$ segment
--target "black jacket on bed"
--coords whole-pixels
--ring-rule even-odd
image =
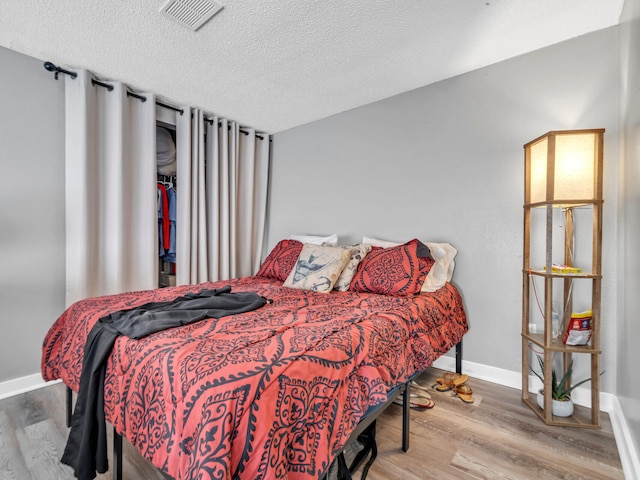
[[[104,414],[104,383],[107,359],[118,336],[122,335],[137,339],[168,328],[189,324],[207,318],[218,318],[229,315],[247,312],[262,307],[268,300],[254,293],[248,292],[231,293],[231,287],[225,287],[220,289],[202,290],[198,293],[191,293],[168,302],[151,302],[132,309],[115,312],[98,320],[90,332],[85,347],[79,390],[72,418],[70,433],[61,462],[74,468],[74,475],[81,480],[93,480],[96,476],[96,472],[103,473],[108,470],[106,425]]]

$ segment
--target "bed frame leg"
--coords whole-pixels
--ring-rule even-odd
[[[113,480],[122,480],[122,460],[123,462],[122,454],[122,437],[114,428],[113,431]]]
[[[456,373],[461,374],[462,372],[462,339],[460,342],[456,344],[455,350],[456,364]]]
[[[71,427],[72,415],[72,409],[73,393],[71,388],[67,386],[66,389],[66,425],[67,427]]]
[[[407,452],[409,448],[409,441],[410,419],[410,392],[409,383],[407,383],[404,390],[403,395],[403,401],[402,408],[403,406],[402,443],[402,451]]]

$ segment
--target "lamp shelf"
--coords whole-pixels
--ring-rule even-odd
[[[574,278],[597,279],[601,279],[602,276],[586,272],[578,273],[577,274],[571,273],[550,273],[544,270],[531,270],[527,269],[522,271],[524,274],[530,274],[542,277],[551,278],[556,278],[569,279]]]
[[[590,408],[579,406],[574,404],[574,413],[569,417],[558,417],[550,414],[550,418],[548,421],[543,409],[538,406],[535,394],[528,393],[526,397],[522,399],[525,404],[529,406],[538,417],[548,425],[557,426],[589,428],[594,429],[600,428],[599,425],[593,422],[593,413]]]
[[[541,333],[522,333],[523,338],[541,348],[545,348],[550,351],[556,352],[569,353],[594,354],[601,354],[601,350],[593,347],[590,345],[566,345],[561,341],[553,338],[551,344],[547,345],[545,341],[545,335]]]
[[[578,200],[556,200],[542,201],[531,203],[525,203],[523,207],[530,208],[540,208],[549,206],[557,208],[562,208],[573,207],[575,208],[585,206],[598,204],[602,204],[604,200],[598,199],[582,199]]]
[[[525,181],[522,286],[522,399],[545,424],[561,426],[599,428],[599,405],[600,349],[603,183],[603,154],[604,128],[591,130],[551,131],[524,145],[525,157]],[[536,396],[529,392],[530,371],[538,366],[532,355],[539,355],[543,361],[544,404],[550,405],[552,374],[562,375],[573,361],[573,356],[588,357],[590,374],[587,384],[591,395],[591,408],[577,407],[571,417],[559,417],[539,407]],[[589,304],[591,308],[590,343],[586,345],[565,345],[562,338],[551,334],[557,327],[564,335],[572,320],[574,295],[579,305]],[[591,210],[591,248],[581,249],[587,243],[584,228],[574,230],[574,212],[576,208]],[[580,244],[577,250],[590,252],[591,259],[579,258],[577,263],[587,266],[592,272],[571,273],[551,271],[555,262],[573,268],[575,245]],[[552,241],[559,217],[552,212],[556,209],[564,210],[564,240],[562,254],[555,251],[561,243]],[[558,313],[561,320],[560,325],[554,325],[554,302],[565,310]],[[529,324],[540,324],[540,318],[543,324],[541,333],[531,333]],[[544,286],[536,290],[535,277],[544,279]],[[575,290],[573,279],[583,279]],[[533,269],[532,265],[547,265],[545,269]],[[532,354],[532,344],[539,350]],[[544,207],[546,212],[533,213]]]

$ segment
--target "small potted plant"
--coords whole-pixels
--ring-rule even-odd
[[[552,370],[552,380],[551,384],[552,394],[552,411],[553,415],[561,417],[567,417],[573,415],[574,406],[570,394],[575,388],[591,380],[590,378],[582,380],[570,386],[568,380],[572,373],[573,365],[573,358],[562,377],[558,382],[558,376],[554,370]],[[537,396],[537,402],[540,407],[544,409],[544,391],[540,389]],[[541,372],[544,372],[544,361],[540,355],[536,355],[540,368]],[[531,368],[531,372],[535,374],[544,384],[544,379],[542,375]]]

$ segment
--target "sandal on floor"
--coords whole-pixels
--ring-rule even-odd
[[[451,390],[466,383],[469,377],[465,374],[451,373],[447,372],[440,378],[436,380],[438,384],[434,387],[438,391],[443,392]]]
[[[435,390],[441,392],[445,392],[451,390],[452,388],[450,383],[442,383],[434,386]]]
[[[420,394],[410,394],[410,408],[420,410],[425,410],[433,408],[436,404],[431,399],[424,396]]]
[[[436,404],[429,398],[427,398],[421,394],[410,394],[410,408],[418,410],[425,410],[433,408]],[[397,396],[393,403],[403,406],[403,400],[402,396]]]
[[[427,398],[431,398],[429,391],[430,389],[429,387],[422,385],[421,385],[414,381],[410,381],[410,387],[414,392],[426,397]]]
[[[451,390],[450,383],[449,373],[445,373],[443,377],[437,377],[436,382],[433,386],[434,389],[441,392]]]
[[[473,391],[468,385],[462,385],[455,387],[454,391],[457,396],[464,402],[470,404],[474,402],[473,395],[472,397]]]
[[[443,377],[440,377],[436,378],[436,384],[444,384],[446,383]]]

